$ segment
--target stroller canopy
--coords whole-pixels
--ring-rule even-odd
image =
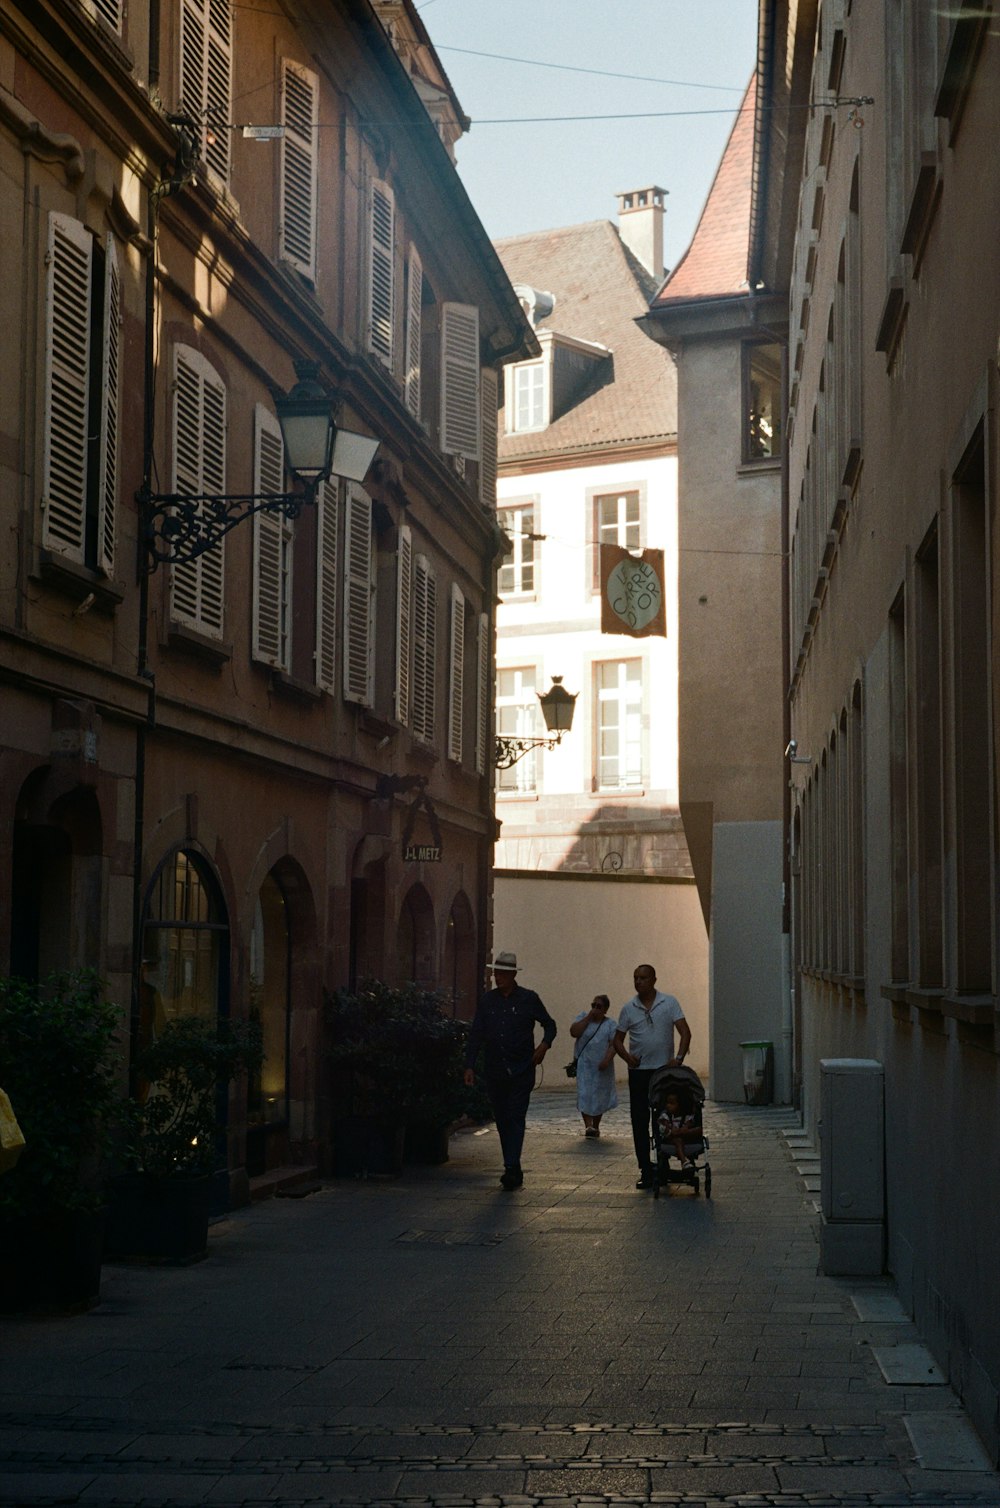
[[[652,1107],[660,1108],[668,1093],[676,1093],[682,1096],[688,1096],[699,1107],[703,1106],[706,1096],[705,1090],[697,1073],[692,1068],[682,1065],[678,1067],[665,1066],[653,1072],[649,1088],[649,1102]]]

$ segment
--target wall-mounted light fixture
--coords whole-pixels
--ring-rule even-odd
[[[499,769],[509,768],[531,750],[539,747],[551,749],[559,745],[564,734],[571,730],[577,694],[571,694],[562,686],[562,676],[552,676],[552,685],[547,693],[538,697],[549,736],[517,738],[498,735],[495,744],[494,765]]]
[[[176,564],[192,561],[216,545],[230,530],[255,513],[269,513],[295,519],[305,506],[315,502],[320,484],[333,475],[359,482],[363,481],[379,446],[379,440],[339,428],[333,419],[332,399],[318,379],[318,363],[300,360],[294,363],[298,381],[289,394],[275,399],[275,410],[283,436],[285,464],[298,485],[296,491],[268,494],[157,494],[144,487],[137,494],[146,557],[145,570],[151,573],[161,561]]]

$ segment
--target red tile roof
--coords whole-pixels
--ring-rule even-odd
[[[756,80],[755,76],[751,81],[738,113],[693,238],[686,252],[652,302],[652,309],[668,306],[674,301],[721,296],[746,291],[747,283],[753,156]]]
[[[501,240],[494,245],[510,281],[554,294],[554,312],[537,327],[610,348],[611,359],[595,363],[594,377],[568,409],[542,431],[505,435],[501,412],[499,460],[517,461],[604,446],[673,438],[676,434],[676,374],[672,358],[640,331],[636,321],[644,315],[656,284],[621,240],[614,224],[604,220]]]

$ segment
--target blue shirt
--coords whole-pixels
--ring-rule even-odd
[[[495,988],[484,994],[476,1011],[467,1041],[465,1067],[473,1067],[481,1047],[485,1047],[485,1072],[488,1077],[507,1077],[529,1070],[535,1049],[534,1028],[536,1023],[542,1027],[544,1041],[550,1046],[557,1033],[556,1024],[536,993],[516,985],[507,997]]]

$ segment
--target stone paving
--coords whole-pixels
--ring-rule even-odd
[[[558,1508],[571,1504],[786,1505],[1000,1505],[1000,1480],[983,1458],[948,1387],[889,1385],[874,1353],[919,1341],[911,1326],[892,1317],[892,1285],[819,1276],[815,1199],[785,1138],[794,1118],[782,1110],[709,1106],[713,1199],[682,1191],[657,1200],[637,1191],[626,1109],[606,1116],[602,1139],[585,1142],[570,1094],[542,1090],[533,1099],[522,1191],[505,1195],[498,1186],[498,1146],[494,1132],[458,1134],[443,1168],[408,1169],[400,1180],[331,1183],[306,1199],[276,1199],[233,1214],[214,1228],[207,1261],[186,1269],[106,1267],[101,1304],[84,1317],[0,1322],[0,1504],[8,1508],[79,1502],[93,1508],[191,1508],[195,1505],[446,1505],[450,1508]],[[920,1444],[945,1437],[967,1442],[942,1454]]]

